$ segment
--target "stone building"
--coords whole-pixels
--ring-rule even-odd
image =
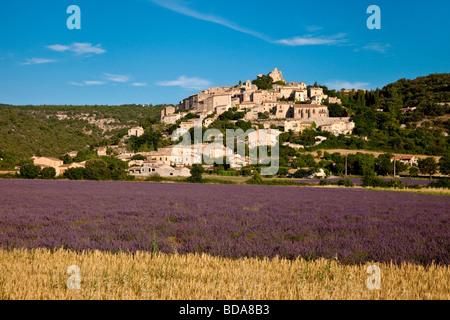
[[[355,128],[355,123],[350,120],[350,118],[329,118],[329,122],[323,125],[320,125],[319,128],[323,131],[331,132],[331,133],[335,135],[346,134],[351,134],[353,129]]]
[[[342,104],[341,99],[340,99],[336,97],[327,97],[325,100],[326,103],[333,104],[337,104],[341,105]]]
[[[141,127],[134,127],[128,130],[128,135],[129,137],[134,136],[138,137],[142,136],[145,132],[145,130]]]
[[[309,97],[320,96],[324,95],[323,94],[323,88],[318,87],[320,88],[313,87],[308,89],[308,93]]]
[[[283,77],[283,75],[281,71],[280,71],[276,68],[274,68],[274,70],[268,74],[273,80],[275,82],[281,81],[286,82]]]
[[[329,114],[328,107],[322,105],[312,104],[295,104],[293,108],[293,118],[296,119],[300,119],[321,118],[328,118]]]

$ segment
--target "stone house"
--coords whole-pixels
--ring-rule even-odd
[[[142,136],[145,132],[145,130],[141,127],[134,127],[128,130],[128,135],[129,137],[134,136],[138,137]]]
[[[284,132],[288,132],[291,131],[296,133],[300,133],[304,131],[307,128],[311,128],[313,123],[312,121],[298,120],[287,120],[285,121],[284,122]]]
[[[175,168],[157,161],[151,161],[149,162],[144,162],[142,167],[138,166],[132,167],[128,169],[129,175],[140,176],[145,176],[158,175],[162,177],[190,177],[190,170],[184,167],[182,168]]]
[[[350,134],[354,128],[355,126],[354,122],[351,121],[350,118],[330,118],[331,122],[332,123],[325,124],[318,127],[323,131],[331,132],[335,135],[346,134]]]
[[[391,157],[391,162],[396,161],[398,161],[411,166],[418,166],[418,158],[414,156],[397,156],[392,158]]]
[[[166,124],[174,124],[183,117],[182,116],[180,113],[173,113],[175,114],[165,115],[165,116],[161,118],[161,122],[165,123]]]
[[[260,146],[274,146],[278,143],[278,139],[280,132],[279,130],[271,129],[260,129],[262,130],[257,130],[250,133],[249,132],[248,138],[248,142],[249,148],[252,148]]]
[[[333,104],[337,104],[341,105],[342,104],[341,99],[334,97],[327,97],[325,100],[326,103]]]
[[[33,157],[32,157],[34,166],[38,166],[42,168],[41,169],[48,167],[50,167],[54,168],[56,172],[56,176],[60,176],[60,175],[64,174],[65,171],[71,168],[84,167],[85,167],[85,162],[68,164],[65,165],[63,161],[59,159],[50,157],[39,157],[35,156]]]
[[[326,118],[330,116],[329,115],[328,107],[326,106],[315,104],[295,104],[294,107],[293,117],[296,119],[322,118]]]
[[[64,165],[64,161],[56,158],[48,157],[43,157],[33,156],[32,158],[35,166],[48,167],[52,167],[56,169],[57,168],[63,165]]]
[[[323,96],[323,88],[317,87],[319,88],[313,87],[308,89],[308,96],[310,97],[319,96]]]

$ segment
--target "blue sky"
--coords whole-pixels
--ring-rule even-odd
[[[411,78],[450,71],[450,20],[447,16],[450,8],[448,0],[412,1],[359,0],[339,1],[255,1],[229,0],[225,1],[149,0],[106,1],[102,0],[43,0],[37,1],[1,0],[0,8],[0,103],[21,104],[85,104],[176,103],[189,95],[212,86],[235,85],[241,80],[255,79],[259,73],[266,74],[276,67],[282,71],[286,80],[311,84],[317,81],[332,88],[377,88],[402,78]],[[369,5],[378,5],[381,9],[381,30],[369,30],[365,24],[369,16],[366,12]],[[71,4],[81,7],[81,30],[69,30],[65,23],[70,16],[66,11]]]

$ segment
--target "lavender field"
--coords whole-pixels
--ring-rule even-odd
[[[432,181],[433,180],[421,179],[405,178],[401,178],[400,180],[403,184],[407,186],[418,185],[422,187],[429,185]],[[296,179],[293,181],[298,182],[310,184],[319,184],[321,180],[322,179]],[[362,184],[362,179],[360,178],[348,178],[353,184],[357,186],[361,186]],[[329,179],[323,179],[332,182],[337,182],[345,178],[331,178]],[[386,178],[382,179],[386,181],[390,181],[393,179]]]
[[[433,263],[450,265],[450,198],[446,196],[356,189],[268,186],[167,184],[128,182],[0,180],[0,247],[5,249],[20,248],[64,248],[77,250],[96,249],[107,251],[161,251],[167,253],[203,252],[222,257],[285,257],[291,259],[301,256],[308,259],[337,257],[340,262],[348,264],[372,261],[400,263],[404,261],[427,265]]]

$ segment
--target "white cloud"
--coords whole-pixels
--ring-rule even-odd
[[[106,79],[110,81],[115,82],[124,83],[129,81],[130,80],[130,76],[126,75],[117,75],[106,73],[105,72]]]
[[[341,90],[342,88],[347,89],[363,89],[371,83],[363,82],[351,82],[340,80],[332,80],[325,83],[328,88],[330,89]]]
[[[320,37],[305,36],[303,37],[295,37],[288,39],[276,40],[277,43],[286,45],[291,46],[297,46],[320,45],[332,45],[342,43],[348,41],[344,38],[346,34],[341,33],[339,34],[327,37],[320,36]]]
[[[180,76],[177,80],[169,81],[161,81],[157,83],[157,85],[162,86],[178,86],[186,89],[201,90],[206,88],[210,86],[211,85],[210,81],[195,77],[191,78],[189,78],[185,76]]]
[[[186,7],[185,5],[181,4],[179,0],[149,0],[159,6],[163,7],[174,12],[201,20],[210,22],[218,24],[242,33],[248,34],[261,39],[265,41],[272,42],[268,37],[262,34],[252,30],[241,27],[236,24],[221,17],[213,15],[207,14],[202,13]]]
[[[55,45],[51,45],[46,47],[54,51],[63,52],[69,50],[70,48],[71,47],[67,46],[57,44]]]
[[[335,37],[341,37],[346,36],[342,34],[332,37],[316,37],[314,38],[309,36],[301,37],[296,37],[289,39],[273,40],[268,36],[255,31],[240,26],[235,23],[216,15],[202,13],[193,9],[188,8],[181,0],[149,0],[159,6],[174,12],[197,19],[221,25],[236,31],[250,35],[270,43],[287,45],[292,46],[317,45],[332,45],[347,41],[343,39],[338,39]],[[310,32],[320,31],[323,27],[315,26],[310,26],[306,28]]]
[[[132,83],[131,86],[138,87],[143,87],[147,86],[147,83],[143,83],[135,82],[136,83]]]
[[[27,65],[40,64],[44,64],[48,63],[57,62],[57,60],[41,58],[29,58],[31,59],[26,59],[26,62],[21,63],[21,65]]]
[[[307,31],[310,32],[315,32],[323,29],[322,27],[318,26],[310,26],[306,27]]]
[[[101,54],[106,52],[107,51],[102,48],[101,49],[101,44],[96,45],[94,46],[90,43],[74,43],[70,45],[68,45],[70,46],[57,44],[48,46],[46,47],[54,51],[61,52],[69,51],[79,55],[88,54]]]
[[[79,86],[84,86],[101,85],[106,84],[106,82],[100,81],[84,81],[82,82],[69,82],[70,85]]]
[[[102,81],[84,81],[85,84],[89,86],[90,85],[101,85],[106,83]]]
[[[387,49],[391,47],[391,45],[389,44],[382,44],[376,43],[372,43],[363,47],[363,49],[367,50],[374,51],[381,53],[386,53]]]

